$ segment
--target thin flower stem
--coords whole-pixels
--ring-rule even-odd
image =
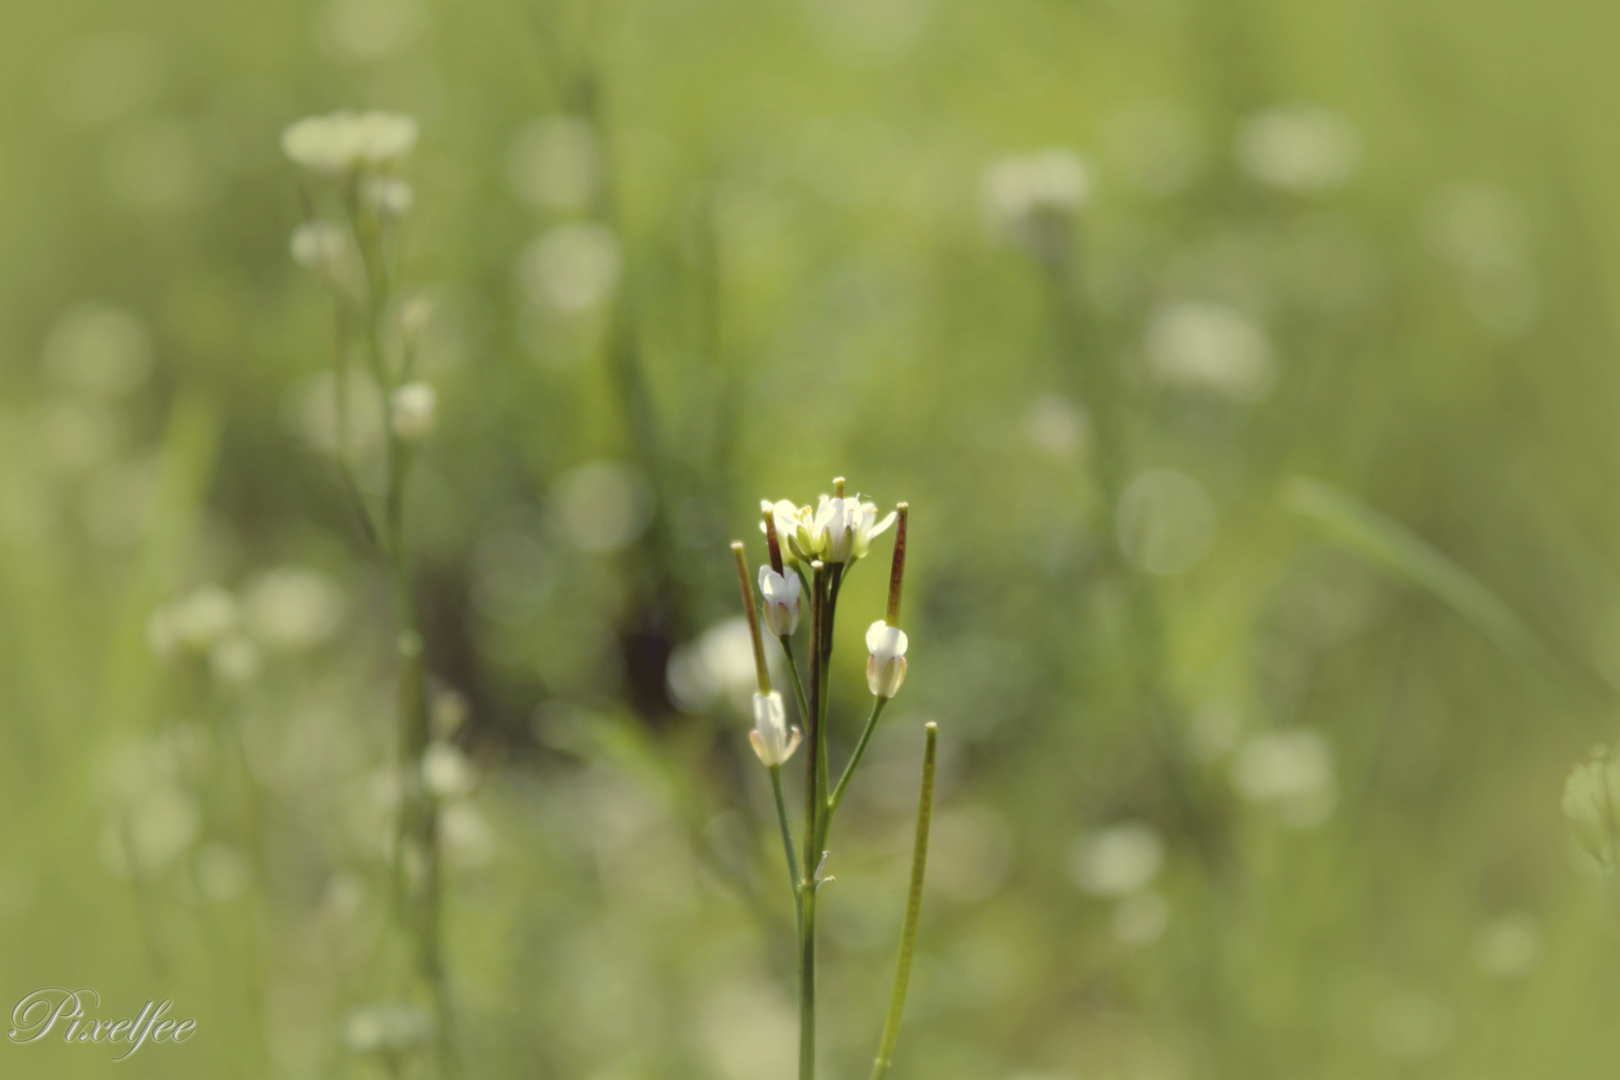
[[[833,649],[837,601],[845,570],[844,564],[834,563],[823,587],[826,591],[823,616],[819,630],[821,645],[820,661],[814,674],[819,686],[817,697],[819,711],[817,730],[820,741],[818,751],[817,797],[824,806],[830,789],[829,764],[827,747],[828,731],[827,715],[830,703],[828,684],[830,676],[830,659]],[[826,820],[822,814],[817,842],[818,849],[825,846]]]
[[[800,873],[791,828],[786,809],[782,787],[780,766],[771,766],[769,769],[790,880],[790,887],[794,893],[796,915],[802,922],[802,904],[800,900]]]
[[[853,753],[828,801],[826,815],[829,827],[832,818],[842,801],[848,786],[865,752],[883,710],[890,699],[882,697],[876,697],[870,714]]]
[[[936,768],[937,738],[937,724],[929,723],[925,726],[926,740],[910,885],[891,1001],[872,1075],[872,1080],[881,1080],[889,1069],[903,1014],[919,921],[926,865]]]
[[[396,829],[394,883],[402,931],[414,942],[416,976],[429,988],[436,1012],[436,1048],[440,1078],[459,1076],[449,984],[443,957],[443,905],[438,808],[422,789],[418,771],[429,733],[426,677],[421,629],[411,583],[404,510],[406,488],[414,455],[394,431],[390,421],[391,397],[395,382],[382,342],[391,284],[382,235],[361,210],[357,179],[349,198],[350,222],[361,251],[366,278],[367,360],[376,381],[386,435],[385,489],[379,547],[387,560],[397,608],[400,661],[397,703],[397,727],[401,772],[406,776]],[[414,905],[408,903],[404,853],[418,843],[426,865],[426,878]]]
[[[812,878],[819,860],[819,843],[823,801],[819,778],[825,771],[820,759],[824,741],[821,730],[824,687],[824,625],[827,575],[823,564],[816,562],[812,564],[812,616],[810,670],[811,679],[809,708],[806,714],[806,764],[803,860],[801,864],[800,897],[799,1005],[800,1017],[799,1080],[814,1080],[816,1040],[815,963],[815,914],[816,886]]]
[[[791,638],[787,635],[783,635],[779,638],[788,664],[788,668],[793,685],[796,699],[799,708],[801,720],[808,724],[809,710],[803,685],[793,654],[791,646]]]

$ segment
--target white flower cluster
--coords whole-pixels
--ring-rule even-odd
[[[994,237],[1027,245],[1039,256],[1055,255],[1055,245],[1063,240],[1062,226],[1089,202],[1093,187],[1092,170],[1085,160],[1068,149],[1056,148],[997,160],[986,170],[982,184],[981,199],[987,223]]]
[[[397,167],[410,155],[418,139],[418,124],[412,116],[392,112],[339,110],[330,114],[303,118],[287,127],[282,134],[281,145],[288,157],[296,163],[317,172],[339,175],[363,168],[385,170]]]
[[[803,586],[809,583],[830,609],[846,571],[869,553],[872,540],[898,522],[887,617],[871,624],[866,635],[869,654],[866,680],[879,708],[897,693],[906,676],[908,637],[896,624],[904,562],[907,504],[879,520],[875,503],[844,493],[844,480],[838,478],[834,495],[821,495],[815,509],[788,501],[761,501],[761,527],[770,548],[770,563],[759,567],[757,580],[761,603],[760,620],[754,619],[754,601],[742,543],[732,544],[738,562],[758,690],[753,699],[755,727],[750,737],[757,755],[768,767],[778,767],[791,756],[801,741],[799,729],[787,726],[781,696],[771,689],[767,660],[758,628],[758,620],[782,643],[784,653],[790,653],[790,639],[801,623]],[[829,628],[817,625],[814,634],[830,634]]]
[[[891,527],[897,518],[893,511],[879,522],[876,516],[876,505],[857,496],[850,497],[822,495],[815,510],[808,506],[797,507],[790,501],[762,502],[762,509],[768,509],[773,515],[776,532],[781,541],[783,558],[790,561],[807,562],[818,559],[826,563],[850,563],[868,554],[871,540]]]

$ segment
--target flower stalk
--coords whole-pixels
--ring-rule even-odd
[[[333,369],[337,459],[343,483],[368,541],[376,547],[387,567],[395,609],[398,668],[396,728],[400,801],[394,826],[391,875],[396,919],[411,948],[413,975],[432,1000],[439,1076],[452,1077],[460,1072],[453,1040],[453,1017],[442,943],[443,897],[442,862],[437,803],[423,787],[421,765],[430,737],[423,637],[412,585],[406,523],[406,492],[418,444],[432,431],[436,401],[432,386],[412,381],[414,358],[411,332],[397,364],[384,345],[393,297],[393,262],[401,217],[411,203],[410,185],[392,174],[413,149],[418,133],[414,119],[396,114],[343,112],[297,121],[283,134],[283,147],[296,164],[336,179],[346,226],[309,221],[294,235],[293,254],[302,263],[318,265],[337,297],[338,323]],[[348,349],[349,329],[357,319],[362,324],[364,357],[378,395],[384,445],[384,477],[380,513],[375,513],[353,472],[351,443]],[[348,288],[341,272],[349,256],[356,265],[358,283]]]
[[[769,772],[795,909],[800,1027],[799,1080],[815,1080],[817,1041],[817,916],[821,887],[834,879],[826,874],[831,823],[847,793],[886,706],[905,680],[907,640],[898,626],[906,547],[907,504],[879,522],[874,504],[847,495],[844,478],[835,479],[833,496],[822,496],[817,510],[784,502],[760,504],[769,563],[758,572],[763,610],[757,612],[742,544],[732,544],[761,690],[755,696],[756,726],[750,737]],[[898,521],[885,617],[868,630],[868,683],[873,695],[872,707],[835,787],[830,783],[830,673],[838,599],[849,569],[869,552],[870,541]],[[781,765],[799,746],[799,731],[774,739],[770,733],[784,730],[778,697],[770,688],[759,624],[762,619],[782,645],[804,727],[803,809],[800,842],[796,846],[781,779]],[[902,958],[880,1055],[885,1069],[892,1054],[914,946],[932,799],[936,728],[929,723],[919,837],[902,946]],[[801,586],[808,588],[810,613],[808,671],[801,675],[791,642],[798,624]]]

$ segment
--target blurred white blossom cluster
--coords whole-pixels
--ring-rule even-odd
[[[1071,219],[1090,202],[1094,182],[1090,165],[1075,152],[1060,147],[997,160],[986,169],[980,191],[984,215],[993,237],[1026,246],[1033,254],[1044,259],[1058,258],[1069,241]]]
[[[395,112],[341,110],[298,120],[282,131],[281,146],[290,160],[335,186],[328,194],[339,201],[342,213],[311,216],[295,228],[288,244],[293,261],[330,286],[340,301],[374,321],[381,308],[394,302],[391,264],[397,259],[398,227],[414,205],[414,189],[399,174],[415,149],[420,130],[414,117]],[[405,445],[421,442],[435,430],[438,397],[433,384],[413,378],[418,346],[430,312],[427,299],[418,295],[398,303],[388,326],[371,326],[374,338],[391,331],[399,356],[388,359],[381,339],[371,343],[373,367],[367,372],[332,373],[316,384],[300,416],[313,444],[342,452],[373,439],[381,418],[365,422],[369,408],[386,417],[385,431]],[[358,408],[361,421],[351,429],[351,410]],[[370,404],[386,383],[380,408]]]
[[[328,640],[341,625],[345,604],[341,589],[328,575],[312,568],[290,565],[271,568],[249,579],[238,594],[216,584],[205,584],[174,598],[151,613],[146,626],[147,641],[154,654],[163,659],[202,658],[215,678],[228,685],[250,682],[259,671],[264,654],[304,650]]]
[[[1168,925],[1171,912],[1166,896],[1151,887],[1165,865],[1165,845],[1157,829],[1144,821],[1125,821],[1085,834],[1072,845],[1069,868],[1075,885],[1090,895],[1115,902],[1113,925],[1115,936],[1124,944],[1138,946],[1149,944],[1161,937]]]

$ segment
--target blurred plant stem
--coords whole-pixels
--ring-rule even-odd
[[[345,351],[340,341],[337,371],[338,455],[359,514],[387,565],[396,614],[396,644],[399,666],[396,703],[399,809],[395,825],[392,875],[396,920],[411,946],[413,975],[427,990],[433,1002],[439,1075],[449,1078],[460,1073],[454,1038],[454,1022],[442,947],[442,875],[437,805],[423,788],[420,765],[430,737],[423,637],[412,584],[406,529],[405,493],[415,454],[392,424],[393,391],[412,377],[414,350],[406,343],[397,372],[385,350],[385,329],[392,293],[388,239],[379,215],[367,208],[361,195],[361,177],[356,173],[347,192],[346,207],[365,275],[365,356],[377,389],[384,434],[384,486],[381,522],[374,517],[353,477],[348,434]]]
[[[935,778],[937,750],[937,724],[931,722],[925,725],[926,742],[907,904],[890,1003],[871,1080],[880,1080],[889,1069],[903,1014],[919,921],[926,866]]]

